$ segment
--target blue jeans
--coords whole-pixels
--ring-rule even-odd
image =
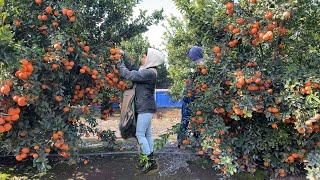
[[[141,150],[143,154],[148,155],[150,155],[153,151],[153,143],[151,126],[151,122],[153,115],[152,113],[140,113],[142,114],[138,114],[136,132],[136,136],[140,145]]]

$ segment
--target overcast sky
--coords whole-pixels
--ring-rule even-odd
[[[155,10],[164,9],[164,15],[167,16],[176,16],[180,18],[182,18],[182,16],[178,10],[177,9],[174,3],[170,0],[142,0],[140,4],[135,7],[134,12],[135,10],[135,15],[139,13],[139,9],[146,10],[148,11],[148,14],[150,14]],[[148,32],[144,33],[144,36],[148,38],[151,45],[157,48],[159,48],[163,49],[165,47],[161,46],[163,40],[162,36],[166,29],[162,26],[165,24],[166,20],[165,20],[158,25],[154,25],[150,27]]]

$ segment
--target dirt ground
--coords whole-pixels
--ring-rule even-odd
[[[154,115],[152,122],[152,126],[153,138],[157,138],[162,134],[166,133],[168,129],[180,122],[181,118],[181,110],[179,109],[169,109],[163,108],[165,109],[158,109],[157,113],[155,114]],[[120,132],[118,127],[119,123],[120,115],[119,113],[116,113],[112,116],[108,118],[110,119],[106,120],[102,120],[97,118],[98,123],[98,127],[97,128],[101,130],[106,130],[111,129],[109,130],[115,131],[116,136],[118,139],[122,139],[121,138]],[[83,139],[87,140],[92,141],[97,139],[97,137],[91,137],[93,136],[85,138]]]
[[[189,162],[187,165],[189,166],[184,166],[173,172],[166,168],[170,168],[170,163],[168,166],[168,162],[175,163],[171,161],[175,158],[173,157],[169,158],[159,157],[159,172],[151,175],[144,175],[140,174],[135,166],[137,159],[133,156],[116,156],[112,157],[102,157],[90,158],[88,165],[73,166],[68,168],[68,171],[64,171],[65,167],[62,166],[54,168],[54,171],[60,172],[62,173],[54,173],[46,175],[41,179],[63,179],[96,180],[150,180],[163,179],[182,180],[180,179],[189,180],[201,180],[218,179],[215,172],[210,169],[201,168],[196,162]]]

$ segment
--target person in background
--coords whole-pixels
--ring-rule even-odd
[[[157,50],[152,48],[148,48],[147,52],[144,53],[141,59],[141,65],[139,69],[130,66],[128,62],[127,63],[121,62],[118,66],[121,76],[125,79],[132,81],[135,86],[135,107],[137,115],[136,137],[140,146],[143,156],[146,161],[139,165],[141,173],[150,173],[157,170],[158,166],[153,153],[153,143],[151,127],[151,122],[153,115],[156,111],[155,92],[156,81],[157,77],[157,67],[163,64],[165,59],[164,54]]]
[[[187,133],[190,117],[191,114],[188,105],[195,99],[194,96],[190,97],[186,95],[187,93],[187,91],[186,88],[184,93],[185,95],[182,102],[181,115],[182,115],[181,122],[177,138],[178,144],[178,148],[182,148],[181,147],[183,144],[183,139],[184,141],[187,137]],[[203,55],[203,51],[201,47],[197,46],[192,46],[187,53],[187,55],[192,61],[196,65],[200,65],[204,63]],[[192,68],[191,70],[188,81],[192,81],[193,77],[198,75]],[[196,137],[197,135],[195,134],[194,136]]]

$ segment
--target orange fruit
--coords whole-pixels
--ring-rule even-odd
[[[273,39],[273,35],[272,31],[268,31],[263,37],[264,42],[265,41],[272,40]]]
[[[256,34],[258,31],[258,29],[256,28],[252,28],[251,31],[252,34]]]
[[[14,20],[14,23],[16,27],[20,27],[21,25],[21,21],[19,20]]]
[[[9,123],[5,123],[7,124],[3,124],[5,125],[3,126],[6,132],[10,131],[12,129],[12,125]]]
[[[227,27],[229,31],[233,31],[234,27],[232,24],[229,24]]]
[[[84,46],[83,49],[85,52],[89,52],[90,48],[89,46]]]
[[[95,69],[93,70],[92,71],[93,76],[94,75],[98,75],[100,73]]]
[[[238,115],[242,116],[243,115],[243,111],[239,108],[237,107],[233,107],[233,110],[236,115]]]
[[[1,93],[7,95],[9,94],[10,90],[10,86],[8,85],[3,85],[2,87],[1,85],[0,92]]]
[[[20,156],[22,155],[19,155],[15,156],[16,160],[18,161],[22,161],[24,159]]]
[[[53,10],[51,6],[47,6],[45,10],[47,14],[51,14]]]
[[[82,74],[86,72],[86,70],[82,68],[80,69],[80,73],[82,73]]]
[[[54,11],[54,16],[59,16],[59,12],[58,11]]]
[[[245,79],[242,77],[238,79],[237,82],[238,83],[242,86],[245,84]]]
[[[272,111],[272,113],[279,113],[279,109],[277,108],[273,108]]]
[[[52,24],[52,26],[57,27],[59,26],[59,23],[56,21],[55,20]]]
[[[305,86],[310,87],[312,84],[313,83],[309,81],[305,83]]]
[[[214,160],[213,160],[215,164],[219,164],[220,163],[220,159],[218,158],[214,158]]]
[[[255,85],[250,85],[246,88],[250,91],[258,91],[259,89],[259,87]]]
[[[238,70],[234,72],[234,75],[238,77],[240,77],[244,75],[244,72],[242,70]]]
[[[62,13],[63,15],[67,15],[68,9],[66,8],[62,8]]]
[[[262,81],[261,78],[256,78],[255,81],[256,84],[261,84]]]
[[[269,89],[266,91],[270,94],[274,93],[273,92],[273,89]]]
[[[208,70],[205,68],[204,68],[201,70],[201,74],[206,75],[208,74]]]
[[[259,29],[260,23],[259,22],[255,22],[255,23],[251,25],[251,28],[254,28]]]
[[[286,175],[286,173],[284,169],[280,169],[279,172],[279,176],[281,177],[285,177]]]
[[[60,155],[65,158],[71,157],[70,156],[70,154],[65,152],[61,152]]]
[[[57,133],[61,138],[64,134],[64,132],[62,131],[57,131]]]
[[[5,126],[0,125],[0,133],[2,133],[6,132],[6,131],[4,127]]]
[[[269,23],[267,26],[267,30],[269,31],[273,31],[277,26],[277,22],[271,22],[273,23]]]
[[[299,154],[295,153],[294,152],[291,156],[295,159],[299,158],[300,157]]]
[[[285,47],[286,46],[282,43],[281,42],[278,46],[279,49],[284,49]]]
[[[240,25],[243,25],[245,21],[244,18],[238,18],[237,20],[236,18],[236,23]]]
[[[305,128],[301,127],[302,128],[298,128],[298,132],[301,134],[305,134],[306,130]]]
[[[11,80],[6,80],[4,83],[4,84],[9,86],[10,87],[14,86],[13,85],[13,81]]]
[[[61,102],[63,98],[62,96],[55,96],[55,99],[57,102]]]
[[[213,50],[214,54],[215,52],[216,54],[221,52],[221,50],[219,46],[214,46],[212,50]]]
[[[39,157],[39,155],[35,153],[36,154],[34,154],[31,156],[35,159]]]
[[[73,23],[74,22],[76,21],[76,17],[75,16],[71,16],[69,19],[69,21]]]
[[[269,11],[269,12],[266,13],[264,17],[265,19],[269,20],[273,18],[273,13]]]
[[[25,153],[21,153],[21,158],[23,159],[27,158],[28,155]]]
[[[40,148],[40,147],[36,145],[35,147],[34,145],[34,150],[39,150]]]
[[[201,110],[197,110],[199,111],[196,111],[196,115],[198,116],[202,115],[202,111]]]
[[[199,124],[203,124],[205,121],[205,119],[203,117],[199,117],[198,122]]]
[[[42,15],[41,18],[42,21],[47,21],[48,20],[48,16],[44,15]]]
[[[22,107],[27,105],[27,102],[25,101],[27,101],[25,97],[19,97],[17,102],[19,106],[23,106]]]
[[[67,50],[69,53],[73,53],[74,52],[74,48],[72,47],[68,47]]]
[[[242,31],[238,28],[234,28],[236,29],[233,29],[232,33],[236,34],[241,32]]]
[[[26,72],[21,72],[18,74],[18,78],[22,80],[27,80],[28,78],[28,76]]]
[[[17,115],[12,115],[11,120],[13,121],[17,121],[20,117],[20,116],[16,114]]]
[[[255,73],[255,77],[260,78],[261,78],[262,74],[262,72],[260,71],[256,71]]]
[[[238,40],[233,40],[228,43],[229,47],[233,48],[234,47],[238,44]]]
[[[214,139],[215,143],[220,144],[221,143],[221,139],[220,138],[216,138]]]
[[[226,14],[231,15],[233,15],[234,12],[233,9],[227,9],[226,12]]]
[[[4,119],[0,117],[0,125],[1,125],[5,124],[5,120]]]
[[[69,145],[65,144],[63,144],[60,149],[65,151],[69,151],[70,149]]]
[[[275,123],[272,123],[271,126],[273,129],[277,129],[278,127],[279,126]]]
[[[202,150],[201,150],[197,152],[198,155],[203,156],[204,155],[204,151]]]
[[[234,7],[233,3],[229,2],[227,3],[226,4],[226,8],[230,10],[231,9],[233,9],[233,5]]]
[[[291,17],[291,13],[289,11],[285,11],[283,14],[283,18],[286,20],[287,20]]]
[[[114,74],[113,73],[109,73],[108,72],[107,77],[111,79],[114,78]]]
[[[70,109],[69,107],[64,107],[63,110],[63,112],[67,113],[68,111],[69,113]]]
[[[42,4],[42,0],[35,0],[35,2],[37,5],[41,5]]]
[[[53,49],[60,50],[62,49],[61,43],[55,43],[53,47],[55,48]]]
[[[114,48],[112,48],[111,47],[110,52],[111,55],[115,55],[117,52],[118,51]]]
[[[121,81],[119,83],[120,87],[121,86],[125,85],[125,82]]]
[[[26,147],[24,148],[23,149],[22,147],[21,152],[26,154],[30,153],[30,149]]]
[[[285,35],[288,31],[286,28],[282,27],[280,27],[279,30],[280,35]]]
[[[66,11],[66,15],[70,17],[74,15],[74,11],[70,9]]]
[[[46,152],[47,154],[51,152],[51,149],[50,148],[46,148],[45,150],[45,154]]]
[[[191,144],[190,143],[190,142],[188,139],[184,139],[182,142],[182,144],[187,145]]]
[[[213,150],[213,155],[218,156],[222,153],[221,152],[216,150],[214,152]]]

